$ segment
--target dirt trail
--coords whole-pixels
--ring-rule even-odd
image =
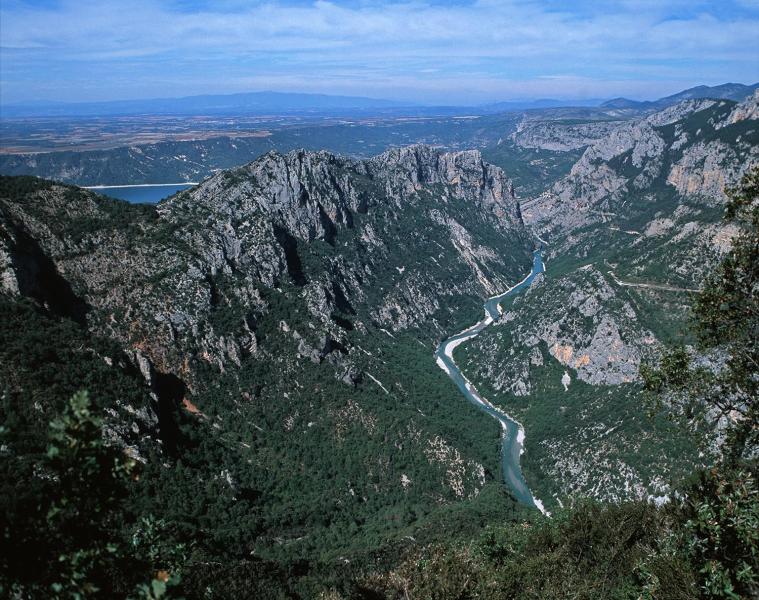
[[[701,291],[699,289],[679,287],[666,284],[650,283],[637,283],[621,281],[616,276],[613,271],[609,270],[608,273],[612,278],[616,284],[626,287],[634,287],[658,290],[678,292],[697,293]]]

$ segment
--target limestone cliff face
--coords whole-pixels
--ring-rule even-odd
[[[738,160],[732,144],[719,141],[710,143],[698,142],[684,150],[681,158],[674,164],[670,168],[666,181],[670,185],[682,196],[700,196],[715,199],[721,202],[725,197],[724,192],[725,188],[735,184],[745,170],[745,165]],[[753,161],[759,156],[759,152],[753,151],[749,160]]]
[[[181,194],[163,203],[158,211],[167,220],[183,219],[188,212],[205,210],[227,219],[263,215],[272,226],[285,229],[287,233],[304,242],[319,240],[331,242],[339,229],[352,228],[355,214],[366,214],[375,209],[402,208],[414,203],[419,192],[430,192],[433,185],[443,186],[441,201],[469,202],[471,208],[486,210],[502,222],[493,221],[495,225],[504,228],[521,226],[521,221],[510,181],[501,169],[484,163],[478,150],[442,154],[426,145],[391,150],[367,161],[356,161],[324,152],[292,152],[285,155],[273,152],[248,165],[213,177],[188,194]],[[222,245],[236,253],[230,230],[222,232]]]
[[[649,143],[658,144],[646,128],[659,127],[681,120],[691,113],[711,107],[717,101],[700,99],[681,102],[645,116],[635,112],[615,115],[612,111],[595,115],[596,120],[578,123],[571,120],[552,119],[547,116],[525,116],[509,137],[519,147],[563,152],[584,148],[592,148],[589,158],[603,158],[605,161],[642,143],[637,152],[638,157],[650,150]],[[751,111],[736,109],[736,116],[731,118],[735,122],[741,118],[751,118]]]
[[[2,288],[9,293],[36,295],[45,303],[55,300],[26,284],[29,270],[47,268],[70,289],[73,305],[81,306],[90,329],[113,338],[157,372],[174,374],[192,387],[197,361],[223,371],[235,368],[245,356],[268,351],[259,344],[257,329],[270,311],[273,294],[301,306],[308,328],[293,332],[293,354],[335,361],[337,377],[355,377],[346,340],[347,331],[379,326],[394,331],[423,325],[444,332],[433,315],[452,312],[459,296],[482,297],[509,285],[528,262],[529,243],[509,179],[501,170],[483,162],[478,152],[441,153],[428,147],[416,146],[388,152],[366,162],[341,158],[325,152],[270,153],[244,167],[217,174],[194,189],[176,195],[153,210],[110,203],[89,192],[50,183],[22,197],[0,199],[3,231],[0,259]],[[23,247],[15,239],[30,238],[33,247]]]
[[[630,302],[620,295],[608,276],[590,266],[557,279],[537,278],[529,290],[519,297],[488,334],[471,343],[471,355],[485,357],[485,361],[472,360],[472,367],[478,379],[491,381],[494,388],[522,396],[531,394],[529,373],[531,368],[541,367],[549,355],[571,371],[572,376],[592,385],[616,385],[640,380],[638,372],[641,359],[657,342],[654,333],[645,327]],[[497,352],[499,347],[513,347],[509,353]]]
[[[517,126],[517,130],[509,137],[519,147],[555,151],[566,151],[583,148],[600,142],[615,129],[619,128],[622,122],[617,120],[572,124],[567,124],[559,122],[529,120],[525,119]]]
[[[725,202],[725,188],[735,185],[746,170],[759,161],[759,122],[757,118],[757,98],[756,94],[740,104],[725,100],[689,100],[637,120],[623,124],[590,145],[568,175],[538,197],[522,202],[524,220],[543,238],[551,241],[551,254],[567,253],[582,257],[598,252],[600,235],[612,247],[638,246],[635,261],[638,265],[655,260],[672,272],[675,278],[691,284],[699,280],[704,264],[726,250],[722,240],[729,238],[731,231],[719,222],[719,206]],[[661,228],[667,223],[668,234]]]
[[[616,215],[620,203],[631,194],[643,195],[664,185],[684,196],[696,196],[719,202],[724,200],[724,185],[734,185],[749,165],[759,160],[759,126],[755,126],[757,97],[753,96],[738,105],[727,101],[689,100],[643,118],[619,125],[591,144],[567,176],[538,198],[524,204],[523,213],[526,221],[546,234],[569,236],[573,229],[604,221]]]
[[[465,201],[492,212],[496,217],[514,225],[522,221],[514,200],[513,185],[501,169],[484,162],[478,149],[447,153],[441,153],[428,146],[416,145],[390,150],[366,162],[369,174],[387,178],[391,186],[386,189],[389,197],[401,199],[429,185],[451,186],[450,196],[459,201]]]
[[[744,120],[759,120],[759,89],[754,91],[753,95],[748,98],[736,106],[725,123],[720,124],[720,128],[726,126],[729,124],[734,124]]]

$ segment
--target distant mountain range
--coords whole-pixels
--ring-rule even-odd
[[[727,99],[737,101],[741,101],[752,94],[759,87],[759,83],[748,85],[733,83],[728,83],[712,87],[703,85],[694,87],[654,101],[637,101],[624,98],[615,98],[599,105],[603,108],[632,109],[659,109],[676,104],[684,100],[709,98],[718,99]]]
[[[236,115],[311,114],[316,115],[369,113],[438,114],[456,114],[464,112],[487,114],[533,109],[568,107],[598,107],[607,109],[658,110],[686,99],[715,98],[741,101],[759,87],[759,83],[749,85],[727,83],[717,86],[699,86],[653,101],[640,101],[623,98],[616,98],[605,102],[601,99],[572,100],[546,99],[498,102],[476,106],[432,106],[375,98],[318,94],[273,92],[269,91],[229,94],[189,96],[185,97],[77,103],[44,102],[4,105],[2,111],[3,118],[50,117],[74,117],[146,115]]]
[[[301,93],[264,92],[257,92],[217,95],[202,95],[185,97],[78,103],[64,103],[58,102],[8,105],[3,108],[3,115],[7,118],[29,117],[78,116],[104,116],[150,114],[156,115],[167,114],[187,115],[210,114],[274,114],[315,112],[321,114],[332,111],[357,110],[378,110],[403,107],[411,104],[382,99],[362,97]]]
[[[488,104],[478,107],[479,111],[491,112],[493,113],[537,109],[541,109],[570,107],[597,107],[603,103],[603,99],[566,100],[552,99],[548,98],[544,99],[517,101],[507,101]]]

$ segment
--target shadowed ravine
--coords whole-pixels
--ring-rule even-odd
[[[508,296],[518,293],[528,287],[536,275],[545,271],[540,252],[536,250],[531,272],[520,282],[499,295],[489,298],[484,304],[485,318],[469,328],[443,341],[439,346],[435,354],[439,366],[448,373],[467,399],[483,411],[500,422],[502,429],[502,467],[504,479],[519,502],[538,508],[541,512],[546,513],[541,501],[533,496],[525,481],[520,468],[520,457],[523,447],[525,432],[521,424],[483,398],[461,372],[453,359],[453,350],[459,345],[475,337],[487,327],[501,316],[500,302]]]

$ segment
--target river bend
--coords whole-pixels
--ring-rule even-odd
[[[546,513],[541,501],[534,497],[527,485],[520,468],[520,457],[523,451],[525,431],[521,424],[480,395],[472,384],[463,374],[453,359],[453,350],[459,345],[475,337],[491,324],[500,318],[502,311],[500,304],[507,296],[514,295],[528,287],[534,278],[545,270],[540,251],[534,251],[532,270],[522,281],[500,294],[487,299],[484,305],[485,316],[481,321],[459,333],[443,341],[435,352],[437,363],[448,374],[468,400],[484,412],[500,422],[502,430],[502,468],[504,480],[518,501]]]

